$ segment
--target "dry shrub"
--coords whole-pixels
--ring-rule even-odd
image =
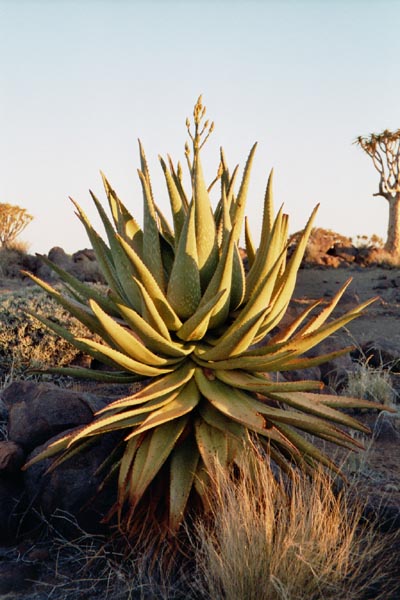
[[[374,260],[375,264],[381,267],[390,269],[395,268],[400,268],[400,255],[395,255],[383,249],[379,249],[374,256]]]
[[[369,249],[371,248],[382,249],[384,245],[383,239],[376,234],[368,235],[363,234],[363,235],[358,234],[355,238],[350,238],[354,246],[359,249]]]
[[[368,365],[368,362],[360,362],[356,370],[348,373],[348,377],[346,385],[341,391],[342,395],[358,398],[363,398],[377,402],[387,406],[392,406],[396,399],[396,393],[392,384],[391,374],[384,365],[378,368],[374,368]]]
[[[217,600],[315,600],[319,599],[352,600],[370,598],[388,600],[395,585],[389,574],[390,568],[384,552],[393,541],[381,539],[371,525],[362,524],[362,505],[348,502],[346,493],[334,494],[329,477],[319,470],[312,479],[293,471],[286,482],[276,480],[268,463],[247,457],[248,466],[243,477],[235,481],[220,468],[215,468],[215,491],[210,497],[211,520],[197,522],[199,545],[197,556],[199,573],[197,584],[200,596]]]
[[[88,335],[87,331],[82,324],[72,317],[45,293],[35,288],[26,287],[17,292],[5,294],[1,299],[0,308],[0,375],[3,379],[9,377],[10,372],[15,376],[20,376],[28,367],[43,368],[49,366],[64,366],[69,364],[79,356],[79,351],[66,341],[57,337],[38,321],[26,314],[25,310],[51,315],[53,320],[73,328],[75,335]]]

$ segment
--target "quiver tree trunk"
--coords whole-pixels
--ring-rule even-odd
[[[389,207],[389,217],[387,241],[386,240],[385,249],[391,254],[400,257],[400,193],[397,193],[396,195],[388,197]]]

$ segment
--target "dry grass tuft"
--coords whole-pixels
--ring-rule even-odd
[[[341,392],[344,395],[359,398],[363,398],[374,401],[389,407],[395,403],[397,395],[393,386],[390,372],[386,366],[375,368],[368,365],[368,362],[363,361],[359,363],[356,370],[348,373],[348,377],[346,385]]]
[[[312,480],[294,471],[286,482],[277,482],[270,467],[264,461],[248,458],[249,463],[244,476],[235,482],[217,467],[214,476],[217,491],[210,497],[211,521],[197,523],[198,549],[198,576],[197,585],[202,597],[217,600],[314,600],[320,599],[351,600],[371,598],[388,600],[391,596],[389,570],[384,553],[388,542],[379,537],[371,525],[362,524],[362,505],[349,503],[344,492],[335,497],[329,477],[320,470]]]

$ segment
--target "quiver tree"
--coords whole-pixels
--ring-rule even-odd
[[[28,224],[32,221],[33,217],[24,209],[18,206],[5,203],[0,203],[0,247],[5,247],[10,245]]]
[[[356,141],[368,155],[372,158],[374,166],[378,171],[380,175],[379,190],[374,196],[382,196],[389,202],[389,214],[388,233],[385,248],[389,253],[396,256],[400,256],[400,128],[394,132],[386,130],[379,134],[372,134],[368,137],[359,136]]]

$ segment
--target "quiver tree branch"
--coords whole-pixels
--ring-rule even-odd
[[[400,192],[400,128],[394,132],[386,130],[380,134],[372,134],[368,137],[359,136],[356,141],[372,159],[375,167],[380,174],[379,192],[373,195],[381,195],[388,200],[388,196],[394,195]]]

